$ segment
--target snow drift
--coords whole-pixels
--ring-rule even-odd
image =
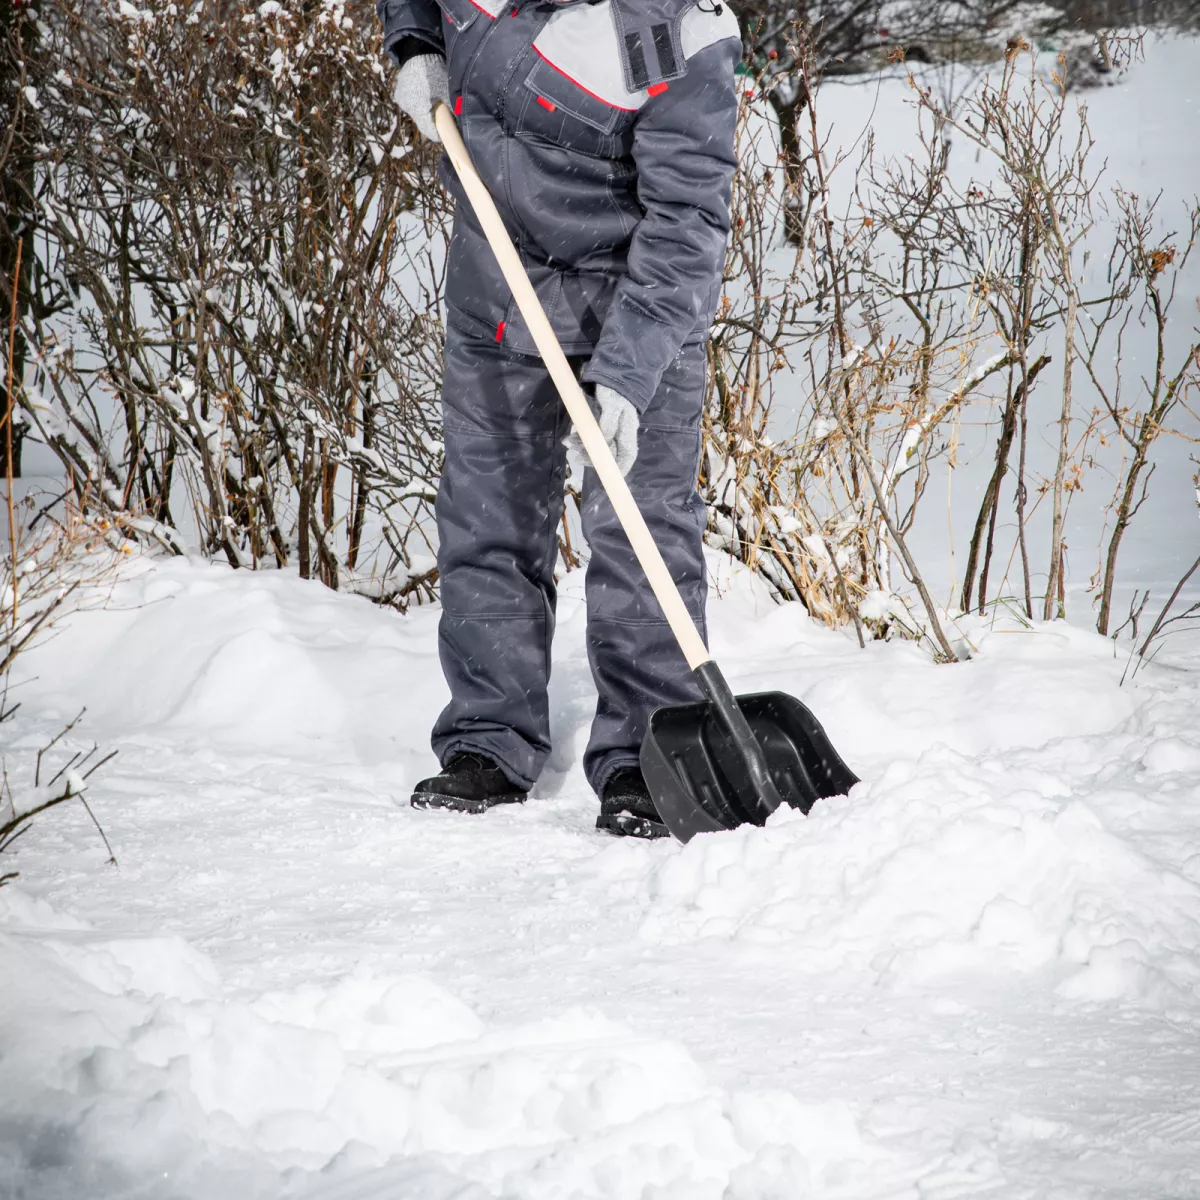
[[[27,743],[87,702],[87,733],[122,749],[91,795],[121,863],[109,868],[84,813],[60,810],[37,825],[20,852],[21,886],[0,891],[0,1193],[22,1197],[252,1197],[789,1200],[794,1197],[1027,1195],[1177,1197],[1200,1190],[1200,684],[1194,670],[1150,666],[1128,681],[1110,643],[1067,627],[967,621],[974,661],[940,668],[910,644],[857,645],[768,600],[755,580],[714,557],[713,644],[739,690],[780,686],[811,703],[864,783],[805,818],[780,812],[767,827],[699,837],[688,845],[615,842],[598,835],[578,761],[590,714],[580,578],[563,581],[554,680],[556,756],[528,805],[480,819],[408,810],[405,787],[430,765],[425,731],[445,692],[434,661],[433,611],[402,618],[281,575],[244,573],[180,560],[133,568],[107,611],[82,613],[29,660]]]

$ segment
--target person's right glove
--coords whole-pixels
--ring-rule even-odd
[[[448,79],[445,59],[439,54],[420,54],[407,58],[398,70],[394,90],[394,100],[401,111],[412,119],[418,130],[425,138],[435,143],[441,142],[432,114],[434,102],[439,99],[448,103]]]
[[[637,457],[637,441],[640,421],[638,411],[628,399],[606,385],[598,384],[595,388],[595,399],[592,407],[603,435],[622,475],[627,476]],[[575,464],[582,465],[585,457],[582,440],[573,426],[565,442],[568,456]]]

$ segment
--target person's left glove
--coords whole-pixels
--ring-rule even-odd
[[[595,400],[592,405],[602,434],[623,476],[627,476],[637,457],[638,447],[639,413],[631,402],[614,390],[602,384],[595,386]],[[584,461],[584,447],[576,430],[573,427],[565,442],[568,456],[578,463]]]
[[[418,130],[425,138],[435,143],[441,142],[432,114],[434,102],[438,100],[449,102],[448,79],[445,59],[441,55],[429,53],[410,56],[398,69],[394,90],[394,100],[401,111],[412,119]]]

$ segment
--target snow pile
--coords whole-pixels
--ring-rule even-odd
[[[682,1047],[636,1035],[596,1012],[576,1008],[521,1026],[488,1027],[467,1006],[424,977],[379,978],[362,969],[334,984],[241,998],[222,988],[213,962],[178,938],[114,938],[81,928],[13,888],[0,893],[0,949],[9,979],[0,996],[0,1037],[7,1076],[23,1080],[22,1091],[0,1093],[0,1123],[21,1129],[21,1155],[0,1169],[4,1195],[77,1195],[81,1179],[89,1180],[89,1197],[120,1193],[116,1180],[169,1176],[180,1195],[213,1195],[236,1181],[238,1197],[273,1194],[270,1169],[292,1172],[293,1186],[303,1195],[359,1178],[397,1158],[434,1158],[445,1180],[475,1181],[502,1194],[534,1198],[626,1196],[760,1198],[779,1196],[803,1179],[820,1183],[845,1160],[861,1161],[866,1151],[846,1105],[803,1105],[789,1095],[728,1094],[713,1086]],[[58,1146],[51,1164],[42,1152],[48,1138]]]
[[[1200,688],[1189,675],[1163,693],[1119,686],[1120,667],[1099,639],[1076,631],[1022,632],[967,625],[978,656],[920,684],[900,662],[881,679],[841,681],[856,696],[864,746],[875,739],[889,753],[848,796],[823,803],[806,819],[791,811],[777,812],[767,828],[704,836],[648,859],[619,846],[597,860],[592,873],[597,888],[647,909],[639,933],[649,944],[671,946],[704,939],[771,948],[802,976],[860,972],[864,986],[936,989],[963,979],[1003,987],[1024,975],[1061,1000],[1137,1002],[1165,1011],[1200,1007],[1200,846],[1193,833],[1165,846],[1153,829],[1165,817],[1194,822],[1200,818]],[[948,720],[921,720],[931,684],[943,691]],[[849,699],[824,685],[822,714]]]
[[[1132,1000],[1168,1007],[1197,999],[1200,973],[1194,954],[1200,943],[1200,885],[1152,860],[1104,826],[1095,797],[1084,801],[1038,763],[977,762],[944,748],[887,769],[879,779],[858,786],[851,798],[823,806],[807,821],[793,813],[779,813],[766,831],[743,829],[729,836],[704,836],[648,871],[642,885],[651,909],[641,933],[654,943],[708,936],[779,946],[800,972],[859,971],[893,987],[933,985],[961,976],[1047,971],[1060,997],[1088,1000]]]
[[[527,805],[474,818],[408,809],[405,788],[430,768],[427,727],[446,694],[436,664],[435,609],[399,616],[277,573],[252,574],[180,559],[132,567],[108,610],[79,613],[28,660],[22,745],[37,748],[87,703],[79,737],[122,752],[94,781],[91,801],[121,864],[114,870],[85,813],[67,806],[39,819],[14,856],[21,886],[0,891],[0,1195],[27,1200],[287,1200],[769,1200],[1048,1195],[1174,1198],[1200,1193],[1200,683],[1186,663],[1149,666],[1127,681],[1110,643],[1071,628],[967,621],[973,661],[941,667],[911,643],[871,644],[812,625],[798,606],[774,606],[755,579],[712,558],[711,642],[737,691],[782,688],[809,703],[864,783],[805,818],[781,812],[769,824],[674,845],[601,837],[579,764],[594,701],[583,645],[582,578],[562,580],[553,683],[555,756]],[[8,767],[19,792],[31,757],[14,752]]]
[[[1123,664],[1101,638],[1061,626],[1030,629],[972,619],[961,626],[975,648],[975,660],[933,673],[908,646],[879,646],[870,655],[830,664],[813,632],[784,625],[796,615],[786,608],[755,621],[749,580],[726,597],[717,653],[742,647],[743,691],[775,686],[802,696],[822,717],[864,780],[849,796],[820,804],[809,818],[781,810],[765,830],[746,828],[645,854],[624,845],[597,857],[586,890],[645,910],[639,935],[652,946],[677,946],[701,939],[769,948],[800,975],[861,973],[863,986],[936,989],[963,980],[1004,988],[1026,976],[1059,1000],[1131,1002],[1170,1012],[1200,1003],[1200,688],[1193,674],[1169,672],[1122,687]],[[760,676],[744,649],[773,643],[777,654]],[[1187,829],[1164,839],[1160,828],[1174,822]]]

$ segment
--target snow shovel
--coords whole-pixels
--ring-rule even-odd
[[[780,691],[735,697],[700,635],[601,432],[582,389],[561,348],[489,192],[474,169],[449,107],[439,100],[432,111],[442,142],[545,364],[705,700],[694,703],[661,707],[653,712],[640,754],[642,772],[661,819],[675,837],[685,842],[698,833],[729,829],[748,823],[760,825],[784,802],[807,813],[818,799],[845,794],[857,779],[834,749],[818,721],[800,701]]]

